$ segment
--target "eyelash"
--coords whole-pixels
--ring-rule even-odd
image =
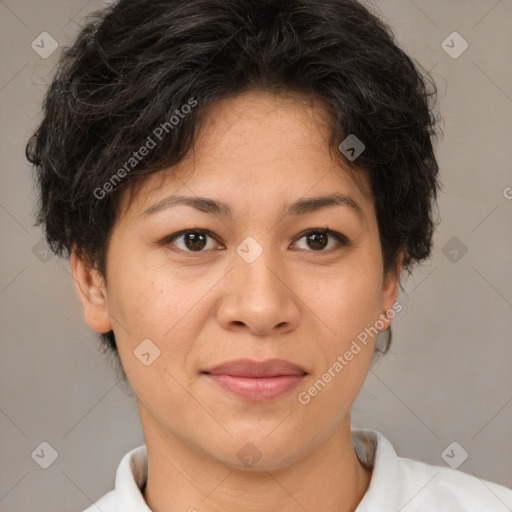
[[[327,228],[312,228],[299,234],[298,237],[294,243],[311,234],[326,234],[336,239],[341,247],[328,250],[306,250],[306,252],[319,253],[330,253],[336,250],[338,250],[344,247],[351,247],[351,242],[345,235]],[[162,245],[169,245],[176,240],[188,233],[193,233],[205,235],[208,235],[219,243],[211,231],[199,228],[197,229],[186,229],[165,237],[161,242]],[[178,248],[178,250],[194,257],[191,255],[207,252],[207,250],[192,251]]]

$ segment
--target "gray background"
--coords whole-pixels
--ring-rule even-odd
[[[512,82],[510,25],[512,21],[511,0],[379,0],[374,10],[391,23],[401,45],[433,74],[439,88],[440,108],[445,120],[444,135],[437,149],[444,187],[439,200],[441,224],[436,234],[433,258],[403,283],[407,293],[399,296],[405,310],[393,321],[395,337],[391,352],[371,372],[353,408],[353,425],[375,428],[389,438],[400,455],[446,466],[441,454],[454,441],[460,444],[450,454],[456,462],[465,449],[469,455],[459,470],[512,487],[512,374],[511,370],[512,342],[512,229],[512,180],[511,166]],[[73,39],[81,19],[102,3],[88,0],[0,1],[1,51],[0,103],[1,113],[0,161],[1,165],[0,216],[2,243],[0,278],[1,365],[0,370],[0,511],[80,511],[112,488],[119,459],[130,449],[144,443],[134,400],[117,386],[112,372],[98,349],[97,337],[85,324],[66,261],[52,256],[47,262],[40,229],[33,227],[34,193],[30,168],[24,157],[24,144],[40,117],[40,105],[44,89],[61,48]],[[440,44],[455,30],[469,43],[469,48],[456,60],[447,54]],[[30,456],[44,440],[58,452],[58,459],[45,471]],[[46,30],[61,46],[44,60],[30,46]]]

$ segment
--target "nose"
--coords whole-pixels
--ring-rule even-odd
[[[227,330],[249,331],[252,335],[263,336],[282,334],[295,330],[298,324],[300,315],[299,298],[294,289],[294,278],[270,251],[264,250],[255,261],[249,262],[236,254],[232,270],[225,276],[223,292],[217,311],[217,319],[221,326]]]

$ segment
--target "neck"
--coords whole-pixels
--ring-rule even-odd
[[[228,467],[210,456],[188,445],[186,441],[178,438],[163,430],[155,421],[148,417],[148,413],[139,405],[148,454],[148,478],[143,494],[146,502],[153,512],[203,511],[208,512],[258,512],[262,511],[299,512],[318,510],[325,512],[354,512],[368,488],[371,477],[371,470],[365,469],[358,459],[351,441],[350,418],[346,418],[334,434],[307,456],[293,463],[271,471],[243,470]]]

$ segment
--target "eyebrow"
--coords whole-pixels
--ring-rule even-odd
[[[341,206],[349,208],[362,219],[364,218],[364,213],[360,205],[352,197],[339,193],[300,199],[290,204],[285,204],[283,210],[284,215],[302,215],[333,206]],[[163,210],[182,205],[191,207],[203,212],[215,215],[219,215],[232,218],[232,211],[229,205],[223,202],[203,197],[198,197],[174,195],[165,198],[159,201],[145,210],[142,215],[153,215]]]

